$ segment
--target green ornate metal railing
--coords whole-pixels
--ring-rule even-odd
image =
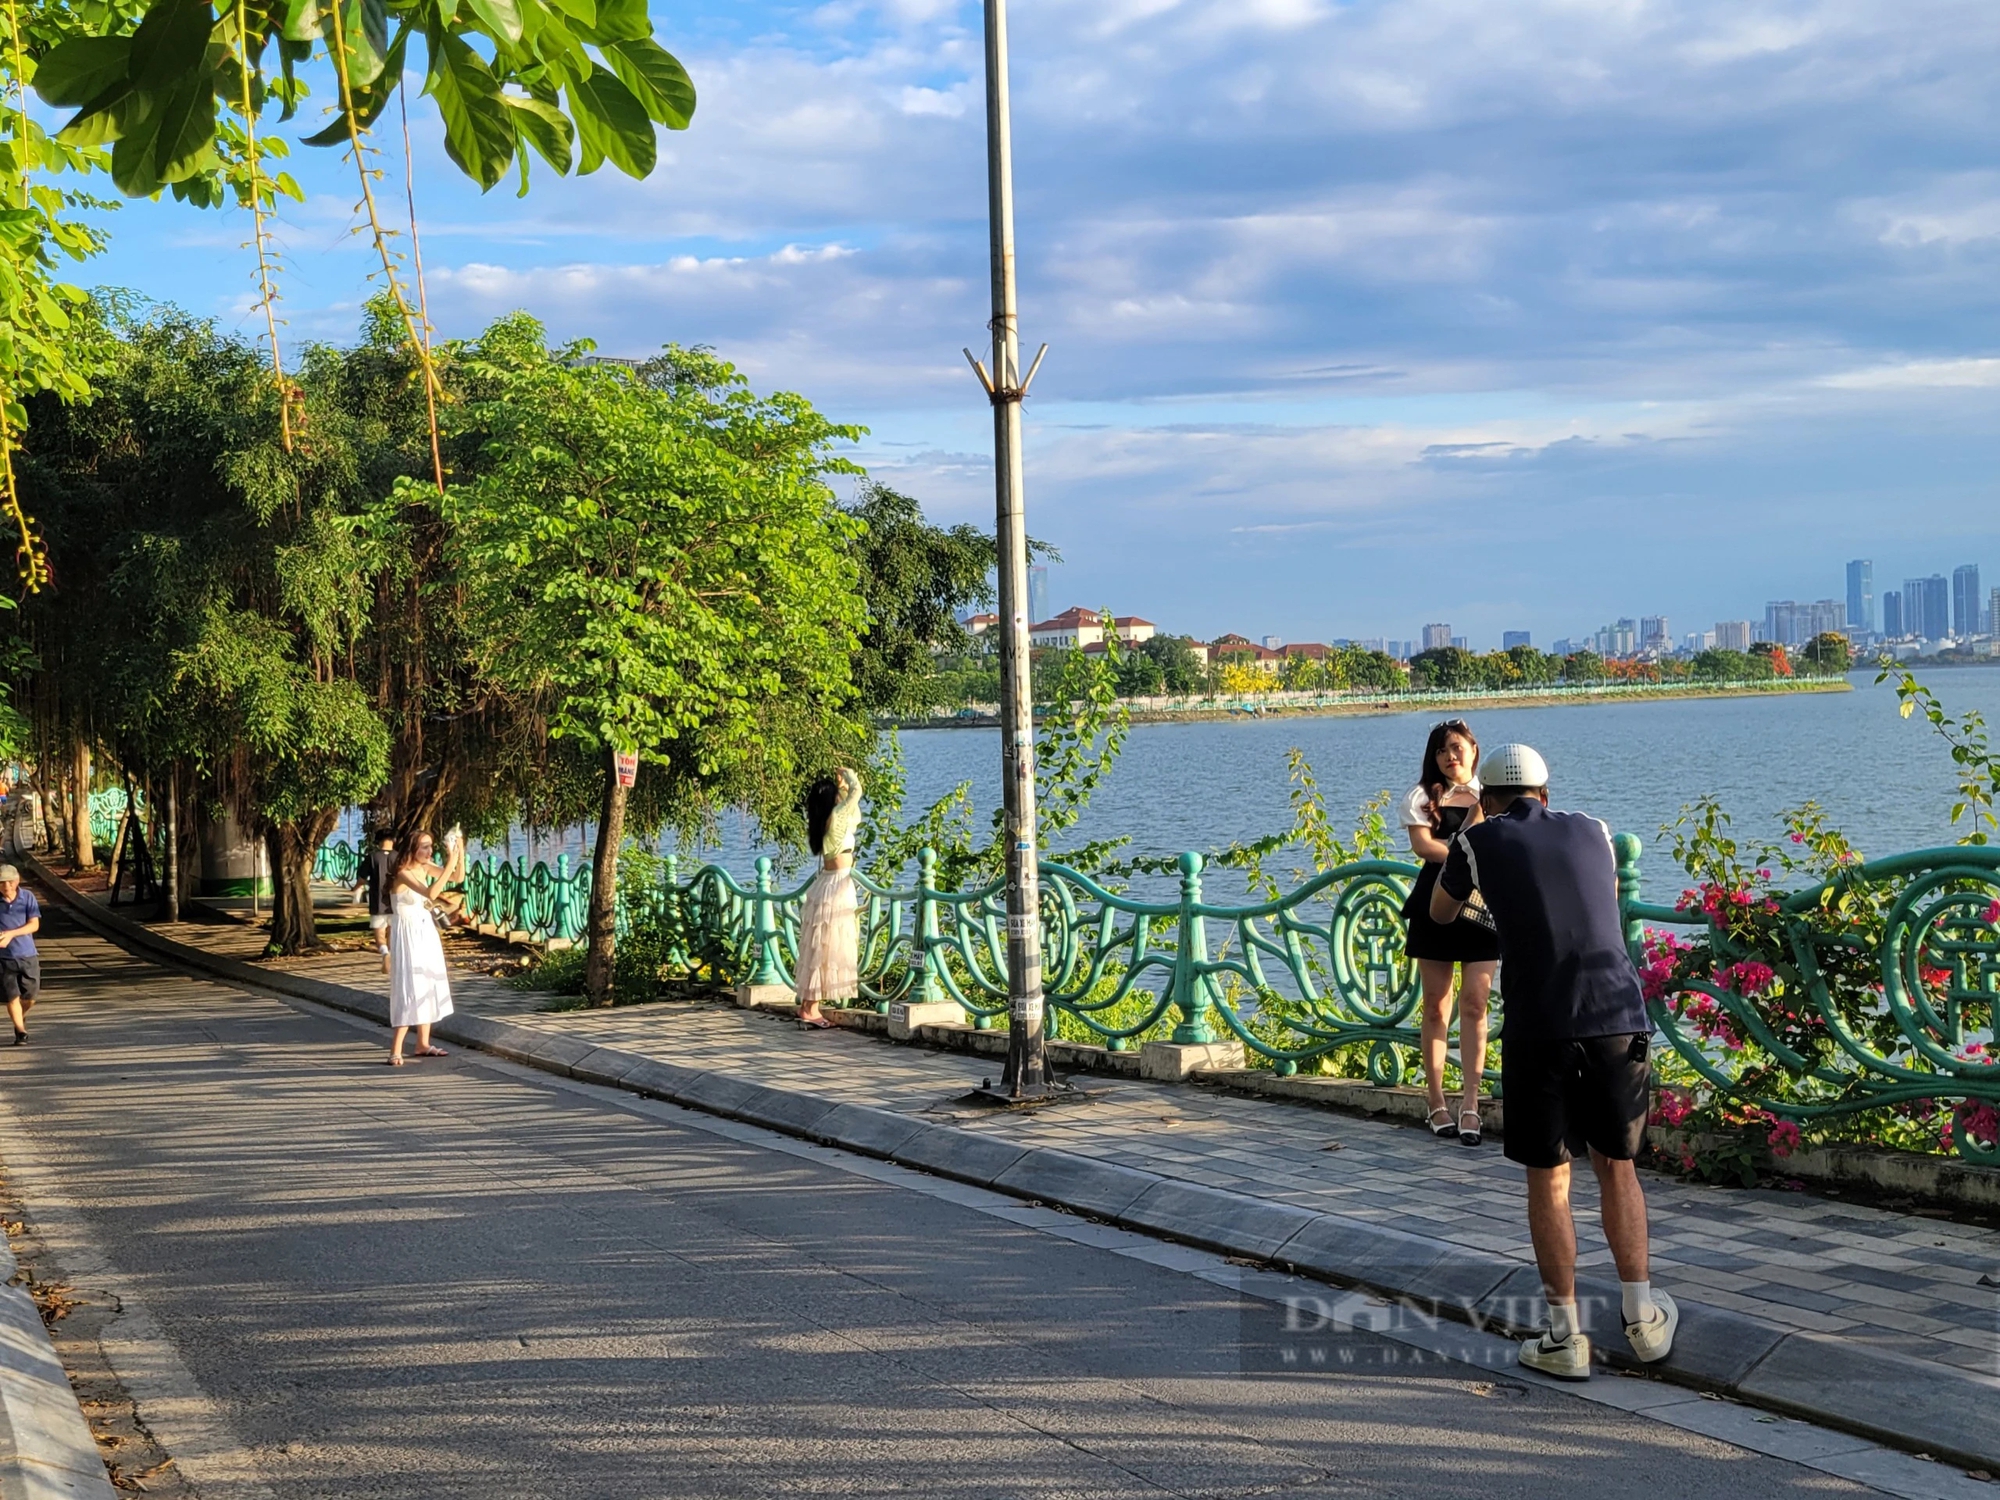
[[[1743,993],[1748,949],[1707,912],[1641,902],[1638,838],[1618,836],[1620,896],[1635,957],[1649,967],[1651,1016],[1672,1056],[1715,1091],[1799,1123],[1920,1101],[1986,1109],[1986,1135],[1960,1127],[1954,1145],[1968,1160],[2000,1161],[1992,1124],[2000,1104],[2000,1056],[1994,1049],[1995,1002],[2000,999],[2000,851],[1954,846],[1856,866],[1806,891],[1760,894],[1785,947],[1765,993]],[[1174,899],[1144,901],[1055,862],[1041,865],[1044,991],[1060,1031],[1123,1052],[1148,1035],[1197,1044],[1230,1034],[1281,1074],[1342,1051],[1380,1085],[1403,1082],[1416,1058],[1421,985],[1403,950],[1401,907],[1418,868],[1400,861],[1362,860],[1320,874],[1274,900],[1242,906],[1206,901],[1201,855],[1180,855]],[[861,1004],[952,1002],[981,1030],[1001,1025],[1006,1012],[1006,912],[1000,882],[964,890],[939,889],[928,849],[908,886],[883,885],[860,873]],[[671,858],[641,914],[621,900],[621,929],[643,917],[666,933],[670,966],[722,982],[788,986],[797,957],[799,912],[810,880],[781,888],[772,860],[761,857],[748,884],[710,864],[681,884]],[[499,931],[570,943],[583,937],[591,871],[486,857],[467,868],[467,910]],[[1695,929],[1706,936],[1698,970],[1657,983],[1660,934]],[[1493,1036],[1504,1028],[1504,995],[1495,997]],[[1855,982],[1864,967],[1878,976],[1872,986]]]
[[[2000,1165],[2000,1049],[1996,1049],[1996,1002],[2000,1002],[2000,848],[1952,846],[1855,864],[1804,890],[1729,892],[1668,907],[1638,901],[1639,840],[1620,835],[1621,898],[1635,955],[1649,971],[1649,1011],[1656,1028],[1684,1066],[1718,1093],[1801,1125],[1866,1111],[1918,1104],[1962,1103],[1952,1145],[1969,1160]],[[1702,945],[1676,955],[1662,937],[1687,928],[1701,933]],[[1746,924],[1770,935],[1766,944],[1745,941]]]
[[[362,859],[361,851],[343,841],[330,841],[321,845],[316,852],[312,873],[312,879],[351,888],[359,882]]]

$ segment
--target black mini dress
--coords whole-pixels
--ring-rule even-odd
[[[1462,916],[1447,924],[1436,923],[1429,915],[1432,894],[1442,869],[1442,863],[1425,862],[1401,913],[1407,921],[1406,953],[1409,958],[1462,963],[1498,961],[1501,955],[1497,935],[1483,925]],[[1436,837],[1448,844],[1459,831],[1471,809],[1447,806],[1437,809]]]

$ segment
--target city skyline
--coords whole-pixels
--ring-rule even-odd
[[[1880,571],[1871,557],[1844,564],[1845,589],[1805,599],[1767,598],[1756,611],[1699,623],[1688,620],[1674,630],[1675,615],[1620,614],[1586,630],[1558,636],[1528,628],[1501,627],[1496,642],[1478,639],[1449,620],[1427,620],[1412,631],[1406,625],[1393,634],[1321,627],[1292,633],[1247,627],[1240,622],[1206,634],[1163,619],[1161,632],[1206,641],[1233,633],[1256,639],[1377,642],[1398,657],[1453,644],[1477,651],[1504,650],[1525,644],[1548,652],[1563,645],[1623,656],[1653,649],[1673,651],[1704,648],[1689,645],[1690,635],[1722,635],[1726,626],[1743,626],[1741,645],[1719,639],[1706,642],[1741,650],[1762,639],[1796,647],[1827,629],[1864,637],[1906,638],[1905,618],[1892,630],[1884,614],[1885,606],[1902,609],[1902,597],[1914,583],[1928,589],[1921,624],[1943,628],[1920,635],[1929,640],[1989,635],[2000,616],[2000,584],[1989,588],[1981,580],[1992,577],[1979,562],[1962,562],[1900,580],[1896,589],[1884,589],[1875,579]],[[1856,587],[1863,584],[1872,625],[1856,620]],[[1036,565],[1036,585],[1045,599],[1051,586],[1049,566]],[[1970,630],[1959,629],[1969,599],[1977,620]],[[1631,634],[1629,644],[1600,638],[1618,635],[1621,626]]]

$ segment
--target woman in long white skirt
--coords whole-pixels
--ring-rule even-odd
[[[452,1013],[447,966],[433,910],[434,898],[462,874],[463,840],[455,828],[447,837],[448,859],[442,871],[433,864],[434,841],[428,833],[410,834],[400,846],[394,883],[390,935],[390,1023],[394,1029],[388,1065],[403,1066],[405,1037],[412,1026],[418,1030],[414,1057],[445,1056],[445,1050],[431,1045],[430,1026]]]
[[[858,996],[858,902],[851,868],[860,815],[862,781],[855,771],[842,767],[836,775],[812,786],[805,801],[811,851],[821,856],[821,867],[808,890],[801,911],[795,983],[799,1021],[808,1028],[827,1029],[833,1024],[820,1012],[822,1002],[850,1000]]]

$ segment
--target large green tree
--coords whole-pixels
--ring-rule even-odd
[[[53,578],[21,615],[38,663],[31,699],[44,746],[70,738],[108,749],[121,771],[190,812],[231,813],[268,844],[276,887],[272,942],[296,953],[316,942],[309,881],[313,852],[343,807],[372,794],[385,776],[388,735],[362,677],[373,581],[393,555],[356,524],[367,485],[332,410],[304,407],[313,439],[285,449],[274,416],[276,398],[254,348],[173,311],[111,312],[106,317],[114,336],[92,400],[67,405],[45,398],[21,471],[25,494],[47,528]],[[185,870],[194,817],[184,819],[172,860]]]
[[[488,465],[474,481],[452,487],[441,502],[459,556],[469,636],[484,673],[507,690],[539,705],[552,734],[596,758],[601,789],[588,926],[587,990],[600,1001],[610,998],[617,863],[630,798],[614,769],[618,753],[644,756],[692,803],[721,793],[772,812],[795,805],[800,783],[836,758],[866,754],[866,728],[853,714],[852,658],[864,621],[852,549],[860,524],[840,509],[827,478],[845,466],[832,449],[859,432],[831,423],[797,395],[755,395],[731,366],[703,352],[673,349],[642,371],[583,362],[587,346],[551,350],[536,322],[519,314],[496,324],[460,356],[470,392],[462,416],[485,436]]]
[[[921,714],[948,700],[948,685],[940,679],[935,662],[940,653],[965,651],[972,641],[956,617],[965,606],[992,603],[995,554],[993,537],[968,524],[940,528],[926,520],[917,501],[878,483],[864,486],[846,512],[861,525],[852,546],[861,581],[866,620],[854,662],[854,682],[864,708],[891,715]]]

